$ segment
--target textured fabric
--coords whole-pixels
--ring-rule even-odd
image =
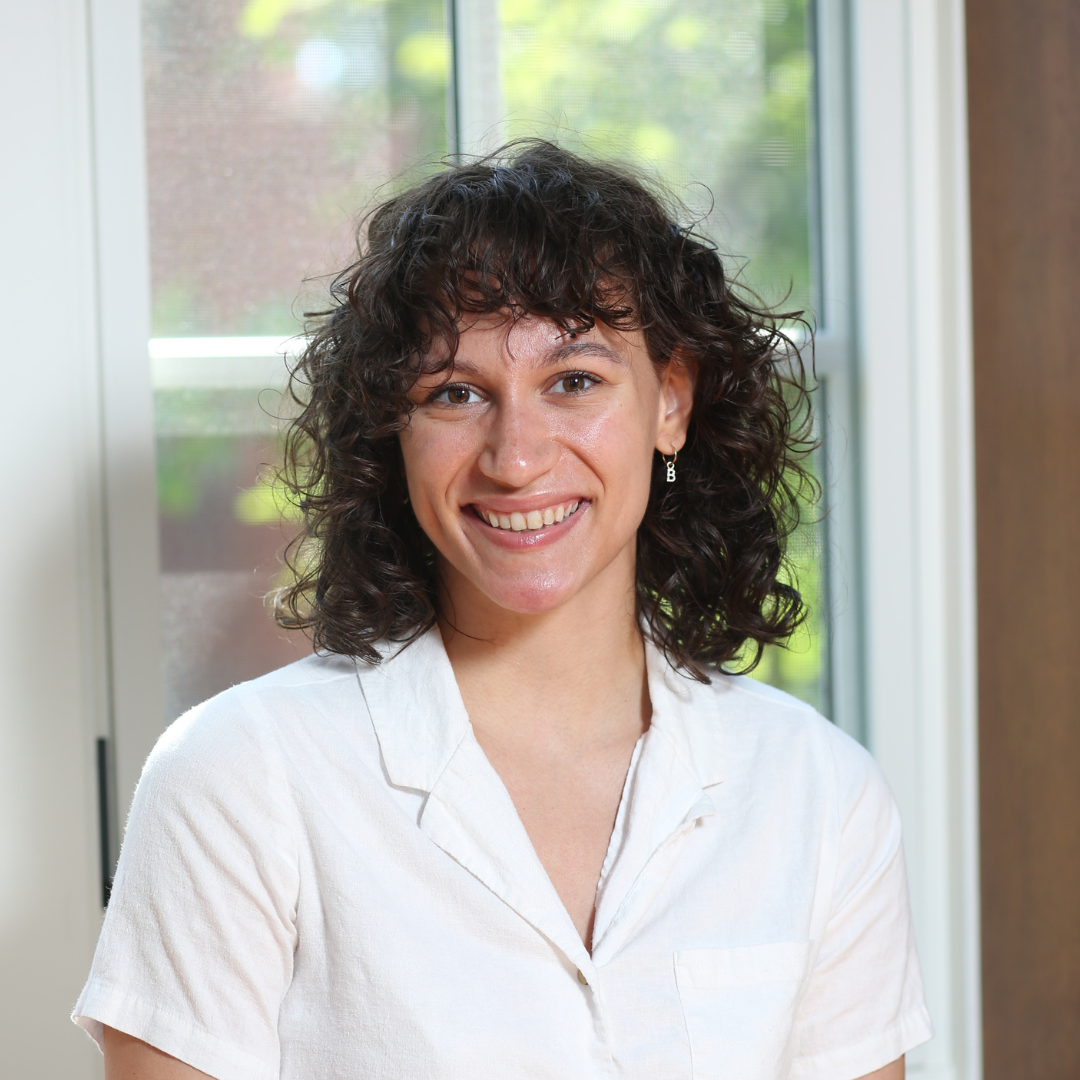
[[[476,742],[437,630],[373,668],[339,657],[313,657],[233,689],[189,712],[166,731],[148,761],[131,812],[115,885],[91,973],[74,1018],[100,1041],[103,1023],[136,1036],[221,1080],[335,1080],[529,1078],[852,1080],[897,1058],[931,1034],[911,929],[898,812],[876,765],[862,748],[802,703],[746,679],[718,675],[708,687],[679,676],[651,646],[647,656],[653,722],[636,749],[599,889],[592,956],[586,951],[534,851],[504,786]]]

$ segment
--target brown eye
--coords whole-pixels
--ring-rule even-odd
[[[448,386],[436,393],[431,400],[453,405],[463,405],[474,404],[479,398],[479,394],[467,385]]]
[[[552,388],[555,393],[566,394],[576,394],[588,390],[597,380],[586,373],[580,372],[567,374],[561,377]]]

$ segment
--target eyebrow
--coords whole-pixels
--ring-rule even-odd
[[[601,342],[585,340],[586,341],[569,341],[564,343],[538,359],[536,366],[541,368],[561,363],[579,356],[592,356],[612,362],[624,367],[629,367],[628,361],[614,350]],[[455,358],[451,367],[455,374],[476,375],[482,370],[465,358]],[[435,372],[421,373],[420,377],[438,374]]]
[[[596,341],[585,340],[567,342],[555,349],[546,359],[545,363],[557,363],[581,355],[589,355],[608,360],[625,367],[628,366],[627,360],[608,346]]]

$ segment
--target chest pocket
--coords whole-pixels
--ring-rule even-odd
[[[807,971],[810,942],[792,942],[728,948],[686,949],[675,953],[675,972],[691,1048],[694,1080],[783,1080],[787,1072],[796,1007]]]

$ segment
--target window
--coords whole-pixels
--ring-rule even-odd
[[[458,0],[446,7],[438,0],[143,0],[143,27],[153,324],[150,356],[154,385],[166,721],[213,693],[303,655],[309,643],[276,629],[262,599],[282,574],[279,555],[292,528],[270,481],[278,453],[284,353],[305,309],[318,305],[326,274],[349,259],[354,217],[384,185],[408,169],[418,173],[449,151],[478,151],[511,137],[536,134],[643,165],[681,197],[745,284],[788,309],[814,310],[821,285],[817,252],[814,60],[806,0],[637,0],[581,5],[571,0]],[[811,520],[794,537],[789,552],[812,617],[787,650],[769,649],[757,674],[828,711],[831,685],[825,529]]]

